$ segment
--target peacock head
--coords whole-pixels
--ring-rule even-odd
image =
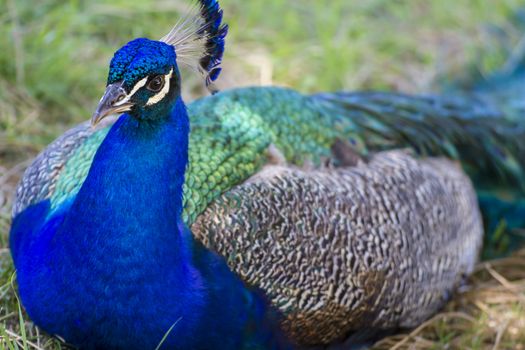
[[[138,118],[153,118],[157,115],[166,115],[166,109],[171,108],[173,102],[180,93],[180,77],[174,47],[163,42],[140,38],[130,42],[117,51],[111,61],[106,90],[93,117],[92,122],[96,124],[107,115],[126,112]]]
[[[222,11],[217,0],[199,0],[186,19],[177,24],[168,34],[158,41],[142,38],[132,40],[116,52],[110,64],[106,90],[91,120],[94,126],[107,116],[126,112],[137,119],[157,119],[168,115],[175,101],[180,95],[181,80],[178,66],[178,62],[186,64],[202,73],[205,78],[206,86],[211,89],[221,70],[220,66],[224,50],[224,40],[229,26],[222,23]]]

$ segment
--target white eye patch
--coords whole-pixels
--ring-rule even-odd
[[[118,106],[123,104],[129,101],[130,98],[141,88],[146,84],[148,78],[146,77],[136,83],[132,89],[129,94],[128,94],[121,100],[115,103],[114,102],[114,106]]]
[[[173,72],[172,68],[169,73],[164,76],[165,82],[163,87],[157,94],[153,96],[147,101],[146,105],[149,106],[154,104],[160,101],[166,96],[169,91],[170,85],[170,80]],[[145,77],[136,83],[132,89],[129,94],[128,94],[122,99],[114,104],[114,106],[119,106],[129,101],[132,96],[147,83],[148,77]]]
[[[146,105],[149,106],[154,104],[160,101],[166,96],[169,91],[170,87],[170,80],[173,72],[172,68],[169,73],[164,76],[164,80],[165,82],[163,87],[157,94],[153,96],[147,101]]]

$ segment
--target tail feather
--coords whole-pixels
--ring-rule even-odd
[[[512,201],[503,199],[493,194],[481,192],[478,196],[480,207],[483,214],[486,236],[485,234],[483,258],[492,258],[503,255],[507,252],[517,250],[525,241],[525,199],[520,199]]]
[[[411,96],[399,94],[366,92],[360,93],[342,93],[316,94],[315,97],[327,105],[335,113],[343,117],[350,117],[360,130],[368,149],[375,151],[387,149],[409,147],[422,156],[444,156],[455,159],[461,162],[474,181],[478,189],[498,191],[507,195],[518,193],[525,196],[525,117],[518,121],[507,117],[497,106],[477,97],[457,96]]]

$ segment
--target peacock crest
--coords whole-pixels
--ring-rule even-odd
[[[173,46],[176,50],[178,62],[182,63],[200,72],[204,76],[206,85],[210,90],[214,92],[213,83],[218,77],[222,68],[220,67],[224,51],[225,40],[228,30],[228,25],[223,23],[222,24],[223,12],[217,0],[200,0],[193,4],[188,14],[180,19],[171,30],[168,34],[161,38],[160,41]]]

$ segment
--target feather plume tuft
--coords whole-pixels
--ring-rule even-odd
[[[177,23],[167,35],[159,40],[175,47],[178,61],[191,67],[197,70],[203,74],[208,88],[213,91],[212,84],[218,77],[221,71],[220,63],[221,64],[224,51],[225,40],[228,30],[228,25],[222,23],[223,13],[217,0],[198,0],[194,4],[188,14],[180,20]]]

